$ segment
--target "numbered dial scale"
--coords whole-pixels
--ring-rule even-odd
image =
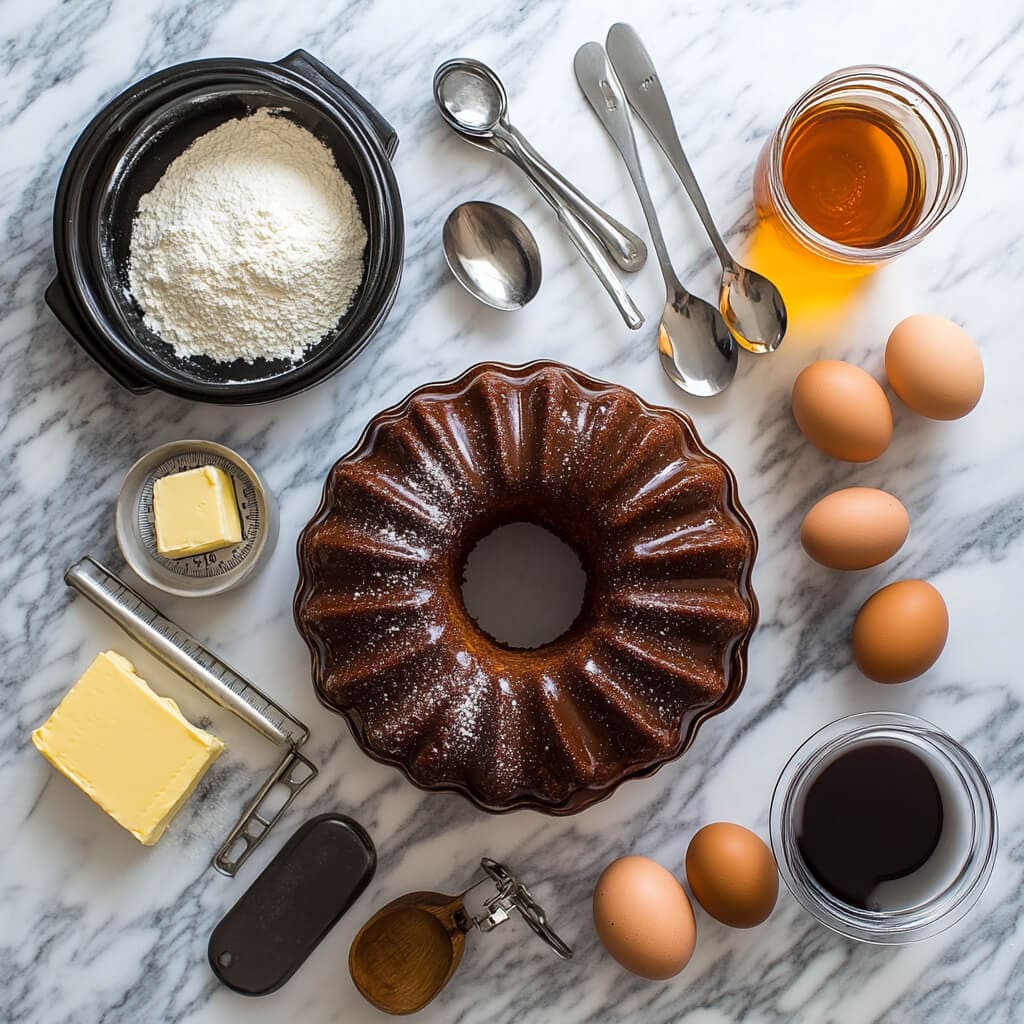
[[[241,584],[269,557],[277,537],[278,517],[273,498],[252,466],[229,448],[209,441],[183,440],[158,447],[139,460],[128,472],[118,498],[115,515],[116,536],[122,555],[134,571],[148,583],[176,596],[203,596],[221,593]],[[157,552],[153,504],[153,486],[156,479],[209,465],[222,469],[232,480],[242,528],[242,540],[237,544],[199,555],[170,560]]]

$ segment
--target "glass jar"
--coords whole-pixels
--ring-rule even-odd
[[[961,919],[979,898],[991,874],[995,859],[998,829],[993,795],[984,773],[972,755],[939,728],[919,718],[903,714],[874,712],[844,717],[814,734],[796,751],[780,775],[772,799],[770,813],[771,841],[781,876],[798,902],[821,923],[847,937],[878,944],[903,944],[936,935]],[[943,800],[943,826],[938,845],[922,870],[923,882],[903,904],[880,910],[861,909],[840,900],[818,882],[801,856],[798,838],[804,803],[810,787],[828,765],[857,746],[879,743],[901,747],[917,756],[932,771]]]
[[[955,206],[963,190],[967,168],[966,144],[958,121],[948,105],[926,84],[905,72],[882,66],[859,65],[835,71],[813,86],[791,106],[761,152],[755,169],[754,196],[756,211],[763,222],[773,222],[779,233],[795,248],[809,252],[841,268],[862,272],[892,260],[922,241]],[[799,214],[786,190],[783,173],[784,155],[794,129],[811,112],[826,105],[870,109],[905,135],[920,156],[921,204],[915,220],[903,234],[885,244],[866,247],[843,244],[812,228]]]

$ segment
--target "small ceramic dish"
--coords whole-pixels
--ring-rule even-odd
[[[356,92],[324,65],[300,50],[274,64],[242,59],[212,59],[173,66],[138,82],[108,104],[85,129],[68,158],[58,187],[54,215],[54,248],[58,274],[46,292],[46,302],[76,341],[122,385],[139,394],[156,388],[188,399],[223,404],[245,404],[277,400],[315,385],[351,361],[379,329],[393,305],[401,275],[404,241],[402,203],[390,161],[398,141],[391,126]],[[334,329],[296,361],[219,362],[203,357],[183,359],[143,323],[142,311],[129,292],[127,271],[131,228],[140,198],[153,188],[167,166],[197,138],[224,122],[266,106],[304,126],[326,144],[353,190],[368,231],[364,277],[348,312]]]

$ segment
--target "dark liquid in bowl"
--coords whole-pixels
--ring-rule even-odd
[[[859,745],[829,762],[809,787],[797,830],[797,843],[803,860],[818,883],[843,902],[862,909],[877,909],[871,896],[881,883],[909,877],[924,866],[937,848],[943,829],[943,802],[938,783],[927,763],[908,749],[888,742]]]

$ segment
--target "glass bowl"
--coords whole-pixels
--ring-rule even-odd
[[[970,753],[937,726],[914,716],[896,713],[870,712],[839,719],[814,734],[799,747],[782,771],[773,793],[770,815],[771,840],[781,876],[798,902],[817,920],[838,933],[865,942],[888,945],[908,943],[936,935],[960,920],[976,904],[991,874],[996,854],[998,827],[993,794],[981,767]],[[841,755],[858,746],[880,742],[904,748],[925,762],[936,779],[943,801],[943,829],[938,845],[925,866],[911,878],[923,877],[921,884],[906,886],[902,904],[877,910],[862,909],[839,900],[814,878],[798,849],[797,832],[807,791],[823,769]]]
[[[797,246],[833,264],[863,269],[883,265],[917,245],[955,208],[963,191],[967,173],[967,150],[962,128],[950,107],[933,89],[916,77],[898,69],[883,66],[859,65],[838,70],[822,79],[797,99],[767,142],[758,159],[754,184],[755,209],[764,220],[776,219],[786,235]],[[843,244],[816,231],[801,218],[786,192],[783,175],[783,156],[791,133],[805,113],[826,104],[854,105],[876,110],[901,127],[914,144],[922,162],[923,206],[916,222],[906,233],[886,244],[864,248]]]

